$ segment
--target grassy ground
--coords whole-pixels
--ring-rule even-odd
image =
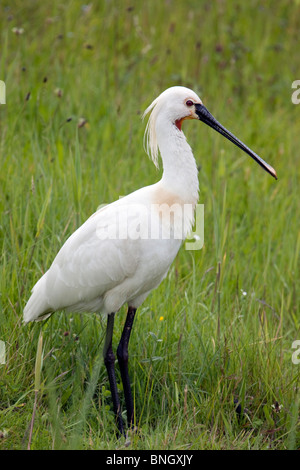
[[[300,447],[299,408],[300,365],[292,363],[292,342],[299,339],[299,190],[299,106],[291,104],[292,82],[299,78],[300,61],[298,39],[300,24],[299,1],[259,2],[187,1],[95,1],[90,9],[78,1],[13,1],[0,5],[1,38],[0,77],[6,83],[7,103],[0,108],[0,193],[1,220],[0,339],[6,343],[6,363],[0,366],[0,445],[2,449],[38,449],[78,448],[89,449],[121,449],[130,444],[129,449],[295,449]],[[102,202],[108,202],[159,179],[160,175],[146,156],[142,147],[144,127],[140,113],[166,87],[179,84],[194,88],[215,117],[276,168],[280,180],[275,181],[238,149],[202,124],[187,122],[184,128],[200,168],[200,202],[205,205],[205,245],[201,251],[181,250],[164,283],[152,293],[138,313],[130,345],[130,367],[140,432],[125,439],[116,440],[109,388],[101,353],[106,321],[99,316],[56,314],[44,324],[22,326],[22,311],[34,283],[49,266],[62,243]],[[40,331],[43,338],[43,363],[34,370]],[[115,346],[120,335],[125,313],[123,309],[116,319]]]

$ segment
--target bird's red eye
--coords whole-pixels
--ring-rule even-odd
[[[193,106],[194,103],[190,100],[187,100],[186,103],[187,106],[189,107]]]

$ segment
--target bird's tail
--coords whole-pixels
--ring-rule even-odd
[[[45,273],[35,285],[32,290],[32,294],[27,303],[24,309],[23,316],[23,320],[25,324],[31,321],[38,321],[43,320],[49,317],[53,311],[53,310],[47,301],[47,297],[45,295],[45,291],[46,277],[47,273]]]

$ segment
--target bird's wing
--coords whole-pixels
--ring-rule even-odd
[[[114,203],[103,208],[91,216],[78,230],[73,233],[60,250],[47,273],[46,292],[49,304],[58,309],[101,295],[135,273],[140,259],[139,244],[133,239],[125,235],[127,231],[134,232],[140,223],[141,215],[138,211],[126,211],[123,204]]]

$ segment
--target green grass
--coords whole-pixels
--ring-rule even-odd
[[[1,216],[0,339],[6,343],[6,363],[0,366],[0,448],[5,449],[41,449],[122,449],[128,442],[116,438],[108,381],[101,354],[106,320],[96,315],[72,315],[59,312],[42,324],[22,325],[22,311],[34,284],[50,265],[61,244],[101,203],[110,202],[161,177],[144,152],[141,113],[162,90],[175,84],[194,88],[214,116],[274,167],[279,175],[277,183],[240,150],[206,127],[193,121],[183,126],[200,167],[200,203],[205,205],[205,246],[200,252],[181,249],[165,281],[139,309],[130,344],[130,366],[139,432],[129,436],[129,449],[294,449],[300,448],[299,405],[300,365],[292,363],[292,342],[300,338],[299,301],[299,121],[300,106],[291,104],[291,83],[299,77],[300,61],[298,41],[300,22],[298,1],[259,2],[157,1],[94,1],[90,12],[84,12],[80,1],[22,2],[17,0],[0,6],[1,38],[0,79],[6,81],[7,103],[0,108],[0,200]],[[125,308],[116,317],[114,347],[120,336],[125,315]],[[43,360],[37,351],[40,331],[42,335]],[[19,36],[11,30],[16,27],[25,29]],[[238,401],[242,407],[241,416],[235,411]],[[82,117],[88,124],[77,127]]]

